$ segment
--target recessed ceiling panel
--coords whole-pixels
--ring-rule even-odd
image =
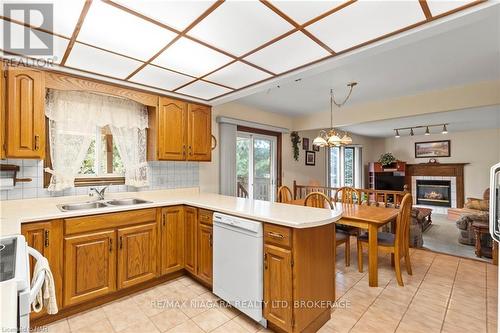
[[[226,93],[231,92],[231,90],[220,86],[216,85],[203,81],[197,81],[193,83],[176,91],[177,92],[199,98],[207,100]]]
[[[265,79],[270,77],[271,75],[265,72],[260,70],[241,62],[238,61],[206,77],[207,80],[228,86],[237,89],[248,85]]]
[[[2,1],[2,6],[0,6],[0,13],[2,16],[6,16],[18,21],[29,24],[35,27],[41,27],[44,19],[40,11],[36,10],[36,6],[39,4],[53,3],[53,27],[52,31],[67,37],[71,37],[77,23],[85,2],[84,0],[58,0],[46,1],[18,0],[12,1],[6,0],[8,1]],[[8,4],[10,3],[16,5],[16,4],[23,5],[32,5],[33,9],[30,11],[29,22],[27,22],[23,10],[16,10],[10,13],[12,15],[5,15],[3,4]]]
[[[60,63],[67,47],[69,40],[49,34],[31,29],[21,25],[3,20],[0,20],[0,33],[3,38],[3,32],[4,24],[10,24],[10,48],[22,50],[14,52],[17,54],[24,55],[33,58],[39,58],[50,59],[54,61],[54,63]],[[44,42],[52,39],[53,44],[52,53],[47,55],[33,54],[28,54],[22,51],[26,46],[32,49],[46,50],[48,46]],[[29,30],[29,42],[25,37],[25,31]],[[7,48],[8,45],[3,44],[8,42],[5,39],[4,43],[0,43],[3,48]]]
[[[97,1],[93,1],[78,36],[78,41],[132,57],[145,61],[149,59],[176,36],[173,32],[128,13],[113,6]]]
[[[298,23],[302,24],[325,13],[330,10],[340,5],[347,1],[333,1],[329,0],[323,1],[306,1],[296,0],[298,1],[290,0],[274,0],[270,2],[276,7]]]
[[[226,1],[191,30],[188,34],[213,45],[235,55],[240,56],[256,48],[274,38],[292,29],[294,27],[284,20],[260,2],[256,1]]]
[[[456,1],[444,0],[426,0],[432,15],[435,16],[455,9],[465,5],[471,2],[472,1],[460,1],[454,0]]]
[[[130,81],[139,83],[167,90],[172,90],[193,80],[192,77],[187,76],[163,69],[152,65],[148,65],[140,71],[130,79]]]
[[[329,53],[301,32],[297,32],[251,55],[244,59],[277,74],[284,72],[309,63],[329,55]]]
[[[192,41],[186,38],[181,38],[168,48],[153,61],[154,64],[190,75],[198,77],[206,74],[231,61],[232,59],[223,54],[206,47],[198,43]]]
[[[116,2],[166,25],[181,31],[183,30],[211,6],[215,1],[210,0],[198,1],[187,1],[183,0],[179,1],[153,1],[131,0],[120,0]]]
[[[358,1],[307,27],[308,30],[325,43],[335,51],[341,51],[403,28],[415,23],[426,20],[418,0],[410,1]]]
[[[76,42],[65,65],[76,69],[80,69],[99,74],[110,76],[115,78],[124,79],[135,70],[142,65],[142,63],[128,58],[85,45]]]

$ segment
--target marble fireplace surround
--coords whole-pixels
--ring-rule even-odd
[[[409,190],[413,198],[413,204],[416,205],[416,180],[449,180],[451,184],[451,208],[462,208],[464,204],[464,166],[469,163],[423,163],[419,164],[407,164],[406,181],[410,188]],[[430,206],[425,204],[426,207],[432,208],[435,213],[446,214],[449,207]],[[425,207],[422,205],[417,205],[420,207]]]

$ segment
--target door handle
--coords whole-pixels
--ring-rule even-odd
[[[267,253],[265,253],[264,256],[264,266],[267,271],[268,268],[267,257]]]
[[[191,157],[192,153],[192,147],[190,144],[189,149],[189,154]]]
[[[112,252],[113,248],[112,241],[111,237],[109,240],[109,252]]]
[[[209,243],[212,248],[213,245],[213,237],[211,233],[209,236]]]
[[[166,224],[165,218],[165,214],[163,214],[162,217],[162,225],[165,226]]]
[[[44,245],[45,247],[49,247],[49,230],[45,230],[44,233]]]
[[[35,135],[34,138],[34,150],[37,151],[38,151],[40,147],[39,146],[39,139],[40,139],[39,135]]]
[[[119,239],[119,248],[122,249],[123,247],[123,236],[120,236]]]

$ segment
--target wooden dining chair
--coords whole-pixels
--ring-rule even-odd
[[[292,199],[292,193],[289,187],[283,185],[278,188],[277,197],[277,202],[284,203],[290,202]]]
[[[407,272],[410,276],[412,273],[409,250],[409,230],[411,218],[411,214],[412,198],[411,194],[406,194],[402,200],[396,222],[396,230],[395,234],[384,232],[380,232],[377,234],[378,240],[378,247],[383,250],[387,251],[391,253],[391,259],[393,259],[396,276],[399,285],[404,287],[404,285],[401,273],[400,262],[401,258],[404,258]],[[368,235],[369,234],[358,236],[357,248],[358,252],[358,268],[359,272],[363,272],[363,246],[368,244]]]
[[[360,192],[356,189],[352,187],[340,187],[336,192],[334,196],[334,202],[340,202],[344,204],[361,204],[361,199]],[[358,237],[360,232],[359,228],[351,226],[347,226],[341,225],[339,229],[353,236]]]
[[[361,197],[360,192],[356,189],[352,187],[340,187],[336,192],[334,196],[334,202],[338,202],[339,199],[341,203],[354,204],[360,204],[361,202]]]
[[[307,206],[319,208],[326,208],[335,209],[335,206],[332,202],[330,198],[321,192],[312,192],[307,195],[304,202],[304,205]],[[340,230],[336,225],[336,235],[335,239],[336,243],[335,246],[337,247],[342,244],[345,244],[345,265],[350,267],[350,233]]]

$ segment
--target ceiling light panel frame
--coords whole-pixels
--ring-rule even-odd
[[[331,1],[333,8],[313,18],[308,19],[327,8],[314,8],[301,14],[295,9],[276,1],[261,0],[261,3],[254,3],[265,9],[281,23],[277,25],[288,26],[289,30],[270,39],[244,54],[239,54],[243,48],[239,50],[235,49],[233,53],[196,36],[195,32],[203,26],[205,20],[209,20],[213,14],[216,19],[217,11],[224,7],[224,1],[220,0],[204,4],[208,9],[198,8],[196,14],[203,12],[190,23],[186,25],[187,19],[183,18],[183,23],[168,22],[155,15],[148,16],[148,9],[130,0],[106,0],[96,6],[108,6],[123,12],[118,15],[136,16],[130,20],[137,20],[144,27],[154,25],[154,29],[167,37],[158,44],[154,44],[156,51],[151,43],[150,55],[135,53],[96,41],[91,41],[100,45],[79,42],[87,39],[86,10],[92,15],[92,6],[96,5],[97,0],[80,0],[78,9],[60,21],[64,23],[56,25],[53,32],[46,31],[69,42],[61,65],[88,73],[135,83],[134,79],[145,77],[153,70],[149,66],[155,67],[154,71],[166,71],[175,78],[184,78],[169,85],[158,86],[136,83],[143,86],[180,94],[210,101],[315,63],[407,30],[428,22],[485,2],[481,0],[460,2],[459,7],[454,6],[437,10],[433,0],[411,0],[414,12],[415,4],[422,8],[415,14],[419,18],[417,23],[403,22],[396,31],[380,30],[377,37],[364,41],[360,40],[342,45],[339,52],[332,41],[318,33],[314,28],[347,10],[358,2],[353,0],[343,2],[339,5],[336,1]],[[329,47],[331,52],[326,57],[313,57],[299,61],[292,65],[274,68],[275,72],[270,68],[264,68],[257,63],[252,62],[252,55],[256,54],[253,59],[259,59],[258,54],[269,48],[267,52],[286,43],[286,39],[298,33],[305,36],[328,53]],[[183,38],[212,51],[215,59],[210,61],[210,66],[193,70],[185,64],[180,65],[174,62],[172,69],[169,62],[155,61],[154,56],[162,54],[161,49],[165,53]],[[94,64],[85,64],[77,58],[82,56],[82,48],[91,54],[97,54],[108,61],[98,66]],[[232,77],[240,73],[233,68],[249,66],[253,68],[255,83],[250,79],[230,82]],[[105,67],[111,59],[118,59],[118,70],[112,71]],[[55,11],[59,10],[70,1],[64,0],[54,0],[56,4]],[[125,68],[129,68],[133,64],[137,66],[124,76]],[[18,22],[35,30],[44,31],[38,27]],[[180,83],[184,83],[173,90],[165,89]],[[205,97],[188,94],[199,92]],[[192,81],[185,83],[184,77],[189,77]],[[77,54],[71,58],[71,53],[76,50]],[[75,25],[73,32],[67,27]],[[221,95],[212,96],[215,91]],[[79,37],[80,27],[83,32]],[[69,64],[63,63],[68,58]],[[146,73],[139,73],[145,69]],[[81,67],[72,67],[77,64]],[[192,57],[196,63],[196,57]]]

